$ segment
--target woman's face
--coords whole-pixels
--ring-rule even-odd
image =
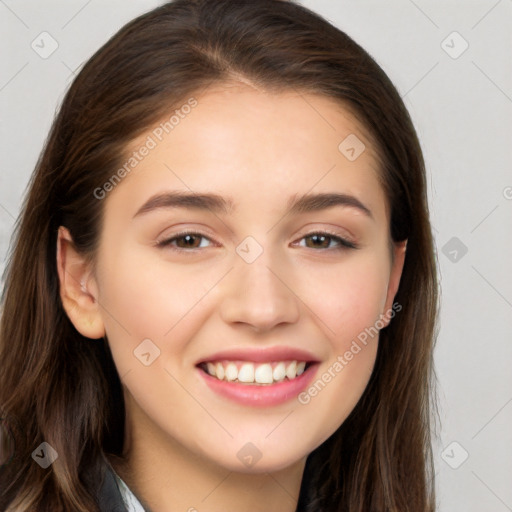
[[[233,471],[259,472],[283,469],[307,456],[339,427],[353,409],[368,383],[376,356],[381,315],[389,316],[403,264],[403,247],[393,246],[395,258],[392,262],[389,237],[389,216],[380,182],[374,149],[354,117],[331,99],[311,94],[265,94],[244,85],[217,87],[196,98],[196,106],[182,110],[177,123],[149,130],[129,148],[137,152],[126,175],[103,199],[104,216],[95,275],[86,283],[98,306],[96,319],[104,328],[124,388],[131,441],[161,453],[176,446],[200,458]]]

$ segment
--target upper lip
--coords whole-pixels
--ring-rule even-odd
[[[236,348],[223,350],[215,353],[198,361],[198,365],[203,363],[226,360],[236,361],[235,360],[255,362],[290,361],[295,360],[309,362],[318,362],[317,358],[307,351],[291,347],[278,346],[280,347],[246,349]]]

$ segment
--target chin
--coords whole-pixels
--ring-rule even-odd
[[[297,451],[297,448],[292,452],[280,453],[268,446],[267,449],[259,450],[247,442],[242,448],[237,450],[234,457],[226,457],[227,453],[223,452],[218,458],[212,453],[209,458],[215,464],[233,472],[245,474],[262,474],[278,472],[296,464],[301,464],[310,452]],[[228,448],[229,453],[233,452]]]

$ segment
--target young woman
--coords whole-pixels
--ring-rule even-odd
[[[399,94],[377,63],[344,33],[305,8],[288,0],[174,0],[128,23],[86,63],[66,95],[30,183],[6,270],[0,344],[0,414],[3,419],[0,511],[270,511],[431,512],[435,507],[431,446],[432,412],[435,401],[432,361],[437,309],[436,267],[428,209],[424,163],[416,133]]]

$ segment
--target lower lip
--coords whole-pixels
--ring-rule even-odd
[[[211,376],[201,369],[197,368],[199,373],[211,390],[222,396],[244,405],[265,407],[278,405],[297,397],[309,384],[315,375],[318,367],[318,362],[310,366],[306,371],[299,376],[291,380],[286,380],[270,385],[259,385],[243,384],[221,380]]]

